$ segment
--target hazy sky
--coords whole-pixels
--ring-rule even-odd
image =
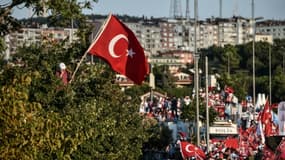
[[[84,11],[84,13],[91,14],[89,13],[98,14],[107,14],[111,12],[115,14],[126,14],[132,16],[141,16],[143,15],[149,17],[151,16],[156,17],[170,17],[170,4],[171,0],[99,0],[99,2],[93,4],[94,9]],[[285,0],[255,0],[255,17],[263,17],[267,19],[285,20]],[[223,0],[223,8],[222,12],[224,18],[232,17],[233,15],[242,16],[246,18],[251,18],[251,4],[252,0]],[[219,16],[219,0],[198,0],[198,11],[199,19],[203,19],[208,18],[212,16],[217,17]],[[21,9],[23,10],[15,10],[14,15],[18,18],[29,17],[29,11]],[[194,15],[194,0],[190,0],[190,15],[193,19]],[[181,0],[182,13],[185,17],[186,0]]]

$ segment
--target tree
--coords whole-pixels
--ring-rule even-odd
[[[221,86],[228,85],[232,86],[236,90],[235,95],[240,99],[244,99],[246,95],[251,95],[253,86],[252,85],[252,75],[253,69],[252,63],[253,59],[252,54],[252,42],[249,43],[235,46],[227,45],[223,47],[212,46],[207,49],[202,50],[203,54],[209,56],[209,71],[213,74],[218,73],[222,76],[218,80]],[[271,47],[271,59],[272,85],[272,91],[274,91],[272,95],[272,103],[280,101],[280,95],[284,94],[282,90],[282,85],[276,77],[280,78],[282,73],[284,74],[285,54],[283,54],[285,50],[285,40],[275,39],[273,45],[265,42],[256,42],[255,56],[256,86],[256,93],[265,93],[269,94],[269,50]],[[230,67],[231,76],[230,77],[226,74],[222,74],[227,71],[226,69],[226,65],[228,61],[231,63]],[[223,53],[229,53],[226,51],[234,49],[232,53],[236,53],[236,58],[230,59],[231,55],[227,54],[220,54]],[[234,62],[236,62],[235,64],[231,64]],[[279,69],[282,69],[281,73]]]
[[[231,68],[233,70],[239,68],[240,61],[240,57],[237,53],[237,48],[236,50],[235,46],[229,45],[225,45],[223,51],[221,59],[222,59],[222,64],[227,64],[224,67],[226,68],[226,72],[228,72],[229,76],[231,72]]]
[[[182,108],[182,112],[181,119],[185,120],[192,121],[196,119],[196,102],[193,102],[188,105],[184,104],[183,104]],[[206,107],[205,100],[200,97],[201,102],[200,100],[199,111],[200,111],[199,114],[200,115],[205,118],[206,116]],[[218,114],[217,113],[211,106],[209,109],[209,122],[210,124],[215,121],[214,120]]]
[[[1,99],[0,108],[1,125],[0,127],[1,133],[0,157],[3,158],[13,159],[17,157],[23,157],[23,159],[67,159],[84,157],[87,159],[137,159],[142,154],[141,151],[142,144],[148,139],[149,133],[147,133],[149,126],[143,125],[143,117],[138,115],[138,103],[134,100],[130,99],[120,90],[119,86],[113,83],[114,74],[109,67],[101,63],[91,66],[83,64],[75,80],[67,86],[63,86],[61,82],[55,75],[55,69],[58,64],[56,59],[68,60],[69,54],[78,51],[78,48],[74,47],[67,49],[61,46],[53,46],[56,48],[49,48],[50,45],[42,46],[23,47],[19,55],[16,55],[12,63],[16,64],[17,60],[21,57],[20,65],[16,66],[2,64],[3,70],[0,75]],[[70,62],[66,61],[67,66],[71,68],[74,64]]]
[[[172,141],[173,143],[172,132],[168,127],[168,126],[161,123],[160,125],[158,124],[152,127],[150,132],[151,136],[145,144],[144,142],[144,146],[143,149],[146,150],[153,150],[164,151],[168,145],[169,145]]]
[[[168,68],[168,66],[164,66],[166,65],[162,66],[155,66],[153,70],[153,72],[155,76],[155,83],[157,87],[165,90],[169,89],[174,88],[174,78],[170,72]]]
[[[283,70],[281,66],[278,66],[276,70],[273,77],[272,82],[272,96],[273,102],[280,102],[285,100],[285,80],[284,82],[285,77],[283,71],[281,70]]]

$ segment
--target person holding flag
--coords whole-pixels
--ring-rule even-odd
[[[60,78],[61,79],[63,84],[66,85],[67,85],[70,79],[70,74],[66,67],[65,63],[61,62],[59,65],[59,69],[56,73],[56,76]]]
[[[200,148],[190,143],[186,140],[186,133],[184,132],[179,132],[180,139],[177,142],[178,147],[179,145],[181,155],[183,159],[184,160],[190,158],[194,158],[198,160],[202,160],[206,159],[206,156],[203,150]]]
[[[191,158],[193,157],[197,160],[204,160],[206,159],[206,155],[202,149],[186,141],[181,141],[180,144],[180,151],[183,158],[184,159]]]

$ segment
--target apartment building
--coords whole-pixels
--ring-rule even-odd
[[[146,52],[150,53],[152,55],[157,55],[159,51],[160,52],[163,51],[163,52],[171,50],[189,50],[189,21],[187,26],[186,21],[185,20],[163,19],[161,21],[157,22],[146,21],[142,21],[138,23],[133,23],[127,22],[125,23],[135,34]]]
[[[148,55],[156,55],[160,52],[163,52],[176,50],[189,51],[193,52],[195,43],[195,27],[193,19],[185,20],[187,19],[162,19],[154,21],[148,20],[142,20],[138,22],[124,22],[135,34]],[[197,36],[196,43],[198,49],[207,48],[213,45],[223,46],[227,44],[235,45],[242,44],[252,41],[252,27],[250,20],[242,17],[220,18],[212,18],[214,17],[202,21],[198,21],[196,30]],[[44,40],[51,39],[55,41],[59,41],[68,37],[70,42],[77,39],[75,35],[76,29],[64,28],[47,28],[43,27],[41,28],[23,28],[22,30],[10,34],[5,37],[6,44],[8,48],[5,55],[13,54],[18,46],[27,45],[40,43]],[[262,40],[269,39],[268,35],[272,35],[274,40],[276,38],[285,39],[285,21],[277,21],[267,20],[269,21],[258,22],[256,25],[256,30],[257,40],[260,36]],[[94,31],[90,37],[90,41],[94,38],[103,20],[94,21]]]
[[[142,21],[138,23],[131,23],[129,22],[125,23],[135,34],[140,42],[145,51],[152,54],[156,54],[160,49],[161,51],[161,34],[160,27],[154,22],[149,22],[151,21],[144,22]]]
[[[68,37],[68,43],[78,40],[78,38],[75,33],[77,32],[77,29],[65,28],[49,28],[43,27],[45,28],[23,28],[20,30],[16,32],[14,32],[6,36],[5,35],[5,40],[7,48],[5,54],[6,52],[7,59],[9,59],[9,56],[15,53],[17,48],[26,45],[24,46],[29,46],[32,44],[39,44],[48,41],[58,42],[64,40]]]
[[[256,23],[256,33],[268,35],[272,35],[273,37],[273,39],[285,39],[285,21],[269,20],[265,20],[267,21],[264,21]]]
[[[207,48],[213,45],[217,45],[218,43],[218,27],[212,23],[204,22],[206,21],[201,21],[197,23],[196,34],[196,46],[198,50],[202,48]],[[194,51],[195,41],[195,28],[194,23],[191,23],[189,27],[189,49],[190,51]]]
[[[7,36],[8,41],[7,46],[7,52],[11,52],[9,53],[11,54],[15,53],[17,48],[21,46],[26,45],[28,46],[34,43],[34,44],[38,44],[41,43],[42,39],[41,35],[42,29],[38,28],[22,28],[22,29],[16,32],[12,33],[8,35]]]
[[[269,42],[267,43],[273,44],[273,36],[268,34],[267,35],[265,34],[261,34],[257,33],[255,36],[255,41],[258,42],[258,41],[263,42]]]
[[[231,18],[223,18],[225,19],[217,18],[211,18],[204,21],[198,21],[196,31],[196,46],[198,50],[203,48],[207,48],[213,45],[218,45],[223,46],[227,44],[237,45],[238,44],[243,44],[248,42],[252,40],[251,26],[249,23],[250,20],[242,17],[233,17]],[[194,35],[195,37],[195,25],[193,20],[186,20],[180,19],[178,20],[170,20],[164,21],[160,23],[161,31],[161,36],[162,50],[176,50],[180,49],[183,50],[194,51],[195,40]]]

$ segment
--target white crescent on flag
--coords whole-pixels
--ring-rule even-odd
[[[192,152],[194,151],[192,151],[188,148],[192,146],[189,144],[187,146],[186,144],[185,150],[190,153]]]
[[[115,58],[119,58],[122,54],[121,55],[117,55],[114,51],[114,48],[116,44],[120,39],[125,39],[128,43],[128,38],[123,34],[119,34],[115,36],[110,42],[108,48],[109,52],[111,57]]]

